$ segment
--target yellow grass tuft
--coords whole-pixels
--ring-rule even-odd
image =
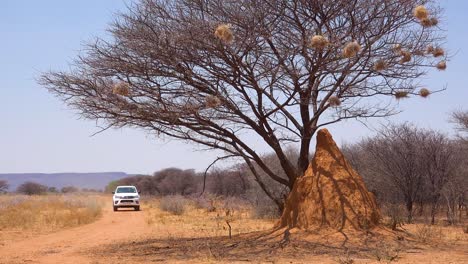
[[[353,41],[346,44],[343,50],[343,56],[347,58],[350,58],[356,56],[359,51],[360,51],[361,47],[357,41]]]
[[[222,41],[227,44],[231,44],[233,41],[234,37],[233,33],[231,29],[231,25],[229,24],[220,24],[216,29],[214,33],[216,37]]]
[[[332,96],[328,99],[328,104],[329,102],[330,106],[335,107],[337,107],[341,105],[341,100],[336,96]]]
[[[429,15],[429,13],[425,6],[421,5],[417,6],[416,6],[413,12],[413,14],[416,18],[420,20],[427,19]]]
[[[439,70],[445,70],[447,67],[446,61],[441,61],[437,63],[436,68]]]
[[[321,50],[325,48],[329,43],[328,39],[323,36],[319,35],[314,35],[311,39],[310,46],[315,49]]]
[[[122,96],[129,96],[130,92],[130,87],[128,83],[124,82],[120,82],[116,84],[115,84],[112,91],[114,94]]]
[[[421,90],[420,88],[419,94],[421,97],[426,98],[432,93],[428,90],[429,89],[423,88]]]

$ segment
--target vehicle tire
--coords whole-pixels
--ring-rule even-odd
[[[118,210],[118,207],[114,206],[113,205],[113,210],[114,212]]]
[[[140,206],[137,206],[135,207],[134,208],[135,211],[140,211]]]

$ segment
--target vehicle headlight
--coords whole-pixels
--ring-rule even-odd
[[[123,197],[121,196],[113,196],[117,199],[121,199]]]

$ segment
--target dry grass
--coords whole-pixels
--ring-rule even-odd
[[[277,220],[267,219],[255,219],[252,210],[249,206],[240,204],[233,206],[221,200],[216,200],[212,206],[216,210],[208,210],[204,208],[200,208],[195,201],[186,199],[184,202],[184,210],[183,214],[177,215],[171,212],[161,210],[161,200],[155,199],[148,202],[146,208],[146,223],[153,228],[156,233],[167,233],[171,238],[194,237],[209,237],[228,236],[229,232],[229,228],[226,221],[228,221],[232,228],[232,234],[236,235],[258,231],[262,231],[271,229]]]
[[[0,231],[23,230],[27,230],[50,231],[68,227],[76,226],[93,222],[101,215],[102,204],[97,199],[86,196],[68,196],[58,195],[36,196],[10,195],[5,196],[0,196]]]
[[[234,200],[227,201],[214,197],[202,200],[186,198],[185,211],[181,216],[160,210],[160,199],[146,200],[143,210],[149,234],[135,241],[123,241],[94,249],[93,254],[110,262],[123,260],[144,263],[150,259],[155,262],[180,263],[231,263],[235,262],[256,263],[358,263],[428,263],[427,259],[437,261],[432,263],[459,263],[465,247],[468,243],[466,235],[460,227],[439,227],[441,236],[434,236],[434,242],[421,242],[417,231],[425,227],[419,224],[407,224],[395,231],[384,228],[373,229],[369,232],[346,231],[346,234],[329,230],[311,231],[272,229],[277,220],[254,219],[253,209],[250,205]],[[232,238],[229,238],[229,230],[226,219],[232,227]],[[286,231],[289,235],[286,240]]]

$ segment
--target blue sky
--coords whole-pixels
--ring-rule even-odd
[[[75,113],[37,84],[35,79],[43,72],[52,69],[66,69],[67,65],[79,52],[83,43],[97,36],[106,36],[105,29],[115,13],[124,9],[129,0],[86,0],[74,1],[52,0],[1,0],[0,12],[0,173],[27,172],[65,172],[122,171],[132,173],[151,173],[156,170],[173,166],[202,170],[216,157],[216,153],[198,152],[196,147],[175,141],[164,141],[138,130],[124,129],[108,131],[93,137],[90,135],[98,130],[94,122],[81,119]],[[448,90],[427,99],[416,98],[399,102],[399,109],[404,112],[388,121],[401,122],[408,121],[421,126],[440,130],[453,135],[453,125],[448,122],[448,114],[455,109],[467,109],[468,89],[468,30],[466,26],[466,10],[468,10],[468,1],[453,1],[443,0],[440,5],[445,9],[445,17],[442,23],[448,34],[447,45],[449,51],[454,57],[449,61],[447,71],[443,72],[434,71],[420,81],[432,89],[437,89],[447,85]],[[373,120],[365,126],[355,121],[350,121],[329,127],[338,143],[353,142],[365,136],[372,134],[374,129],[387,120]]]

